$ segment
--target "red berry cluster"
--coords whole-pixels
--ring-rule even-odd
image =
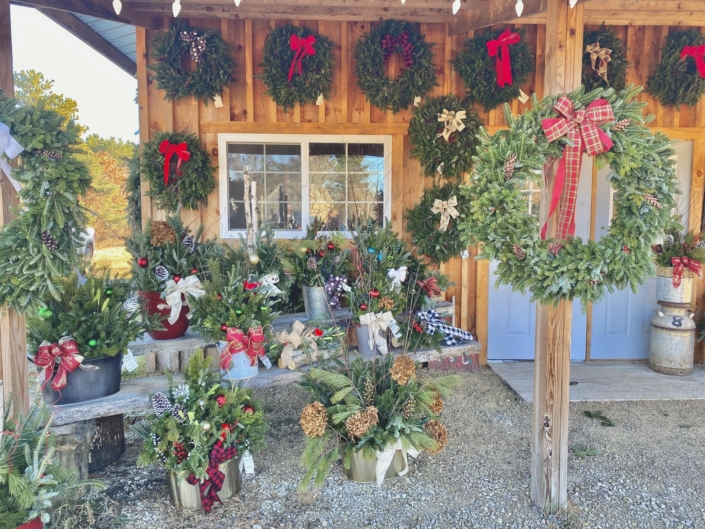
[[[178,443],[174,443],[174,454],[177,458],[177,463],[180,464],[188,457],[188,453],[185,448],[183,444],[176,442]]]
[[[219,395],[216,397],[216,401],[218,405],[218,406],[222,408],[226,403],[226,399],[225,395]]]

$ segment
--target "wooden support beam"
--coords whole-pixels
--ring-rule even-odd
[[[546,11],[546,0],[523,0],[524,6],[521,19],[518,20],[516,10],[517,0],[492,0],[488,9],[476,10],[470,10],[466,12],[466,16],[461,17],[462,12],[451,22],[449,31],[451,35],[465,33],[469,31],[499,24],[507,23],[513,21],[524,23],[523,18],[539,14]]]
[[[55,10],[91,16],[120,23],[153,29],[161,29],[161,23],[154,15],[147,13],[136,13],[130,5],[124,5],[130,3],[124,2],[120,15],[115,14],[114,10],[109,2],[102,2],[86,0],[11,0],[12,4]]]
[[[46,9],[36,9],[40,12],[62,27],[132,76],[136,75],[136,64],[130,59],[73,14],[68,12],[58,10]]]

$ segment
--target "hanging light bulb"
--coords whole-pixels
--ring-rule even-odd
[[[454,1],[452,5],[452,11],[453,15],[456,15],[459,10],[461,6],[461,0],[454,0]]]
[[[120,0],[113,0],[112,4],[115,12],[118,16],[120,14],[122,6],[122,4]]]
[[[405,1],[407,0],[401,0],[401,3],[404,4],[405,4]]]
[[[177,17],[180,11],[181,11],[181,7],[180,0],[174,0],[174,2],[172,5],[172,9],[174,17]]]
[[[239,7],[241,2],[241,0],[234,0],[236,7]]]
[[[523,1],[521,0],[517,0],[516,8],[516,12],[518,16],[520,18],[524,8]]]
[[[571,9],[574,8],[577,3],[578,0],[569,0],[569,5]]]

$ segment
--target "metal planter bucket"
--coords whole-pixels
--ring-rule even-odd
[[[306,317],[310,320],[317,319],[333,319],[333,317],[326,292],[324,287],[312,287],[304,286],[302,289]]]
[[[688,315],[688,309],[681,307],[665,306],[662,313],[655,316],[651,322],[650,350],[649,367],[656,372],[672,375],[689,375],[693,373],[694,350],[696,325]]]
[[[222,380],[233,381],[242,380],[252,378],[258,374],[258,369],[259,361],[256,361],[254,366],[251,365],[251,359],[246,352],[241,352],[233,355],[230,369],[227,371],[221,369]],[[219,353],[229,343],[225,341],[219,341],[218,346]]]
[[[79,368],[67,374],[67,385],[58,392],[53,389],[50,382],[43,384],[42,393],[44,401],[50,405],[67,405],[102,398],[116,393],[120,390],[122,361],[122,353],[112,357],[105,357],[97,359],[84,360],[83,365],[99,367],[96,369],[90,369],[86,370]],[[54,375],[58,369],[58,364],[54,364]]]
[[[24,523],[16,528],[17,529],[41,529],[45,528],[43,523],[39,517]]]
[[[351,457],[350,469],[343,468],[343,472],[349,480],[361,483],[372,483],[376,482],[376,469],[377,461],[376,457],[365,457],[362,451],[353,451]],[[397,450],[391,463],[385,474],[385,480],[398,477],[399,473],[405,470],[405,465],[403,455],[401,450]]]
[[[692,301],[693,289],[693,281],[696,276],[688,269],[683,270],[681,284],[677,288],[673,286],[673,267],[665,267],[657,266],[657,277],[656,298],[659,302],[663,301],[669,304],[682,304],[686,306],[690,305]]]
[[[185,509],[197,509],[201,508],[200,490],[198,485],[191,485],[184,479],[178,484],[177,474],[169,470],[167,480],[170,501],[174,506]],[[218,493],[219,498],[223,501],[240,492],[242,484],[242,476],[240,468],[240,464],[241,456],[222,463],[219,467],[220,471],[224,473],[225,477],[222,489]]]
[[[358,351],[360,355],[367,356],[372,356],[376,355],[380,351],[375,344],[373,348],[370,348],[369,343],[369,326],[366,324],[355,324],[356,335],[358,344]]]

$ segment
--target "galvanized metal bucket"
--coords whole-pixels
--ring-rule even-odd
[[[306,317],[310,320],[317,319],[333,319],[333,317],[326,292],[324,287],[312,287],[304,286],[302,289]]]
[[[693,289],[693,281],[696,276],[688,269],[683,270],[681,282],[678,287],[674,287],[673,282],[673,267],[665,267],[657,266],[657,277],[656,298],[659,302],[663,301],[669,304],[682,304],[686,306],[690,305],[692,301]]]
[[[352,452],[350,468],[348,469],[343,468],[345,476],[350,480],[362,483],[371,483],[376,482],[376,469],[377,461],[376,457],[365,457],[361,451]],[[404,471],[406,467],[403,455],[401,450],[397,450],[391,463],[385,474],[385,480],[392,478],[398,477],[399,473]]]
[[[693,373],[694,348],[695,341],[696,326],[688,314],[688,309],[684,307],[670,306],[666,306],[651,320],[651,329],[649,367],[656,372],[672,375],[689,375]]]
[[[367,324],[355,325],[355,328],[359,354],[365,356],[373,356],[377,354],[378,350],[376,345],[372,348],[370,348],[369,343],[369,328]]]
[[[177,507],[185,509],[197,509],[201,508],[201,501],[199,485],[191,485],[184,479],[178,484],[177,474],[169,470],[167,479],[170,501]],[[240,468],[240,464],[241,456],[222,463],[219,467],[220,471],[226,475],[222,489],[218,493],[218,497],[223,501],[238,493],[241,489],[242,483],[242,476]]]
[[[242,380],[252,378],[258,374],[258,367],[259,361],[256,361],[254,366],[251,365],[252,363],[251,359],[246,352],[241,352],[233,355],[232,358],[231,368],[227,371],[221,369],[221,379],[231,381]],[[226,347],[228,342],[224,341],[219,341],[218,346],[219,354],[225,346]]]

